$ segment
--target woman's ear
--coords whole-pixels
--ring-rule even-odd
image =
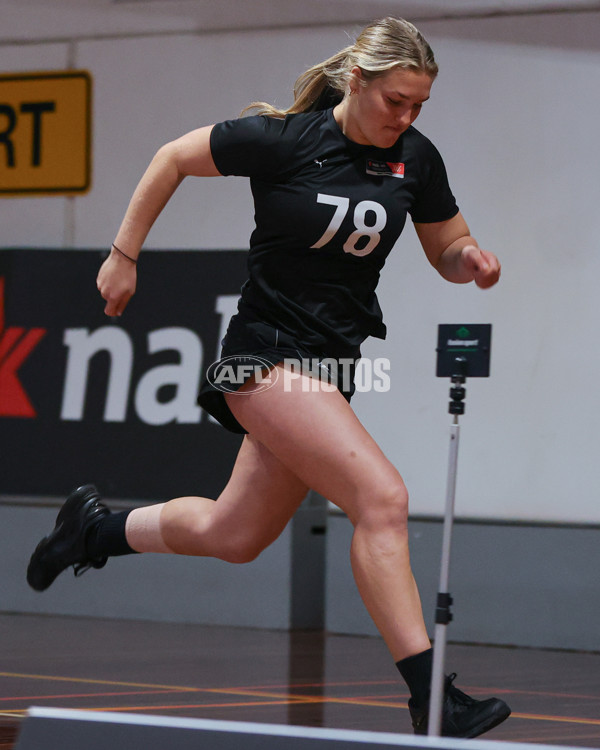
[[[349,91],[350,95],[357,93],[360,86],[364,85],[364,79],[361,68],[357,66],[353,66],[350,72],[349,83]]]

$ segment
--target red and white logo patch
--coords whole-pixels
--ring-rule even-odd
[[[392,171],[393,175],[399,177],[404,177],[404,170],[405,166],[404,163],[398,163],[386,162]]]
[[[368,159],[366,166],[366,173],[371,175],[383,177],[384,176],[400,178],[404,178],[405,172],[405,164],[401,163],[387,162]]]

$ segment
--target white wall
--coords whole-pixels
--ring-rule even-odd
[[[442,150],[460,206],[481,244],[498,253],[503,263],[502,283],[490,291],[444,283],[428,266],[409,227],[384,272],[380,295],[389,331],[387,342],[370,341],[363,354],[391,358],[392,390],[386,394],[361,394],[355,398],[356,410],[405,477],[411,491],[413,513],[441,514],[446,480],[448,382],[434,379],[437,323],[493,323],[492,378],[469,382],[459,459],[458,513],[465,516],[563,521],[600,522],[597,446],[599,353],[596,342],[599,212],[598,148],[600,41],[600,13],[506,19],[422,24],[443,69],[418,125]],[[1,246],[108,247],[136,182],[155,150],[164,142],[202,124],[234,116],[255,97],[287,104],[296,74],[347,43],[346,27],[333,27],[191,35],[177,34],[0,46],[0,72],[61,69],[68,65],[89,70],[94,81],[93,184],[89,194],[75,198],[13,198],[0,202]],[[150,235],[148,246],[191,248],[245,248],[252,225],[252,206],[244,179],[193,181],[184,184]]]

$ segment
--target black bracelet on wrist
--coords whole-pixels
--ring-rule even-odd
[[[131,257],[118,248],[114,243],[112,243],[112,247],[120,254],[128,260],[134,264],[137,264],[137,260]]]

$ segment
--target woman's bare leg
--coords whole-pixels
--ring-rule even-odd
[[[246,562],[253,559],[279,535],[300,504],[309,486],[339,506],[355,525],[351,553],[352,568],[361,597],[396,661],[428,649],[430,645],[423,619],[419,596],[410,567],[407,526],[408,495],[401,477],[362,425],[339,391],[312,391],[301,378],[293,380],[280,376],[276,384],[267,390],[254,393],[251,381],[243,388],[244,393],[226,397],[232,412],[250,434],[244,438],[230,481],[216,502],[203,498],[179,498],[163,505],[160,515],[160,537],[166,546],[178,554],[211,556],[234,562]]]
[[[354,526],[351,554],[352,566],[358,589],[371,616],[383,637],[395,661],[428,649],[430,645],[422,614],[420,599],[410,566],[407,525],[408,494],[401,477],[362,425],[347,402],[337,390],[312,392],[302,378],[291,380],[283,376],[283,370],[279,365],[280,376],[275,385],[266,390],[255,392],[252,382],[243,387],[244,395],[226,396],[230,409],[249,433],[300,480],[339,506],[348,516]]]
[[[301,503],[308,488],[262,444],[250,436],[246,436],[240,448],[230,480],[216,502],[203,497],[183,497],[172,500],[159,507],[153,506],[132,511],[128,518],[127,539],[132,548],[139,551],[174,552],[179,554],[216,557],[230,562],[241,563],[252,560],[278,537]],[[136,515],[142,517],[154,514],[159,526],[153,534],[136,520]]]

